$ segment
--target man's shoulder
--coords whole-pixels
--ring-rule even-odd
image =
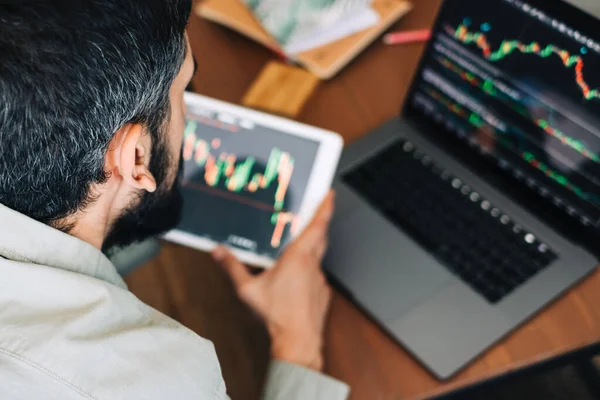
[[[0,356],[20,369],[25,389],[29,386],[27,380],[45,380],[39,384],[61,384],[78,390],[93,399],[145,398],[150,399],[179,398],[184,399],[192,393],[199,399],[225,398],[225,391],[219,365],[213,345],[164,315],[144,304],[128,291],[98,279],[41,266],[0,260],[0,328]],[[0,382],[3,374],[9,372],[0,369]],[[7,398],[3,394],[0,386],[0,398]]]

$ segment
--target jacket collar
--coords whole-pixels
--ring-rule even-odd
[[[15,261],[32,263],[51,267],[85,275],[106,281],[127,290],[126,285],[114,266],[102,252],[88,243],[43,224],[0,204],[0,257]]]

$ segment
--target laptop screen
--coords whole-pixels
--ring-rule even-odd
[[[495,168],[510,181],[518,180],[537,197],[543,198],[588,227],[600,226],[600,22],[577,8],[557,0],[448,0],[442,8],[433,37],[415,80],[406,105],[407,114],[436,124],[435,134],[460,138],[462,154],[478,154],[493,161]]]

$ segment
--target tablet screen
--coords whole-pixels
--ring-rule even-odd
[[[287,242],[299,227],[299,213],[320,146],[319,142],[277,131],[252,121],[210,109],[203,105],[188,104],[188,109],[183,147],[184,172],[183,181],[184,208],[182,221],[177,229],[196,236],[273,259],[277,258]]]

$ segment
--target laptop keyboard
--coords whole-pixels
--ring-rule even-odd
[[[412,142],[400,140],[343,177],[345,182],[349,185],[399,228],[406,232],[441,261],[443,265],[491,303],[498,302],[552,263],[558,256],[549,246],[538,240],[536,235],[515,223],[512,218],[504,213],[456,176],[438,166],[431,157],[419,150]]]

